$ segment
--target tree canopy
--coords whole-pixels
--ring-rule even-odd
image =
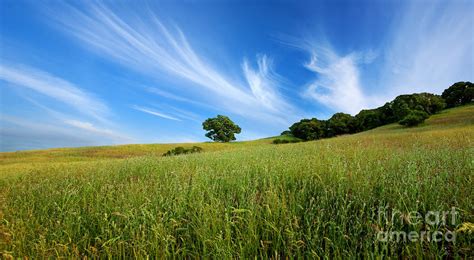
[[[320,120],[315,118],[309,119],[303,119],[289,127],[289,132],[294,136],[307,141],[336,136],[343,134],[349,134],[372,129],[387,124],[399,122],[401,125],[410,126],[415,126],[422,122],[431,115],[436,113],[447,107],[451,107],[466,104],[473,102],[474,96],[474,84],[470,82],[458,82],[453,85],[444,91],[442,96],[429,93],[417,93],[397,96],[395,99],[378,108],[361,110],[357,115],[353,116],[343,113],[336,113],[328,120]],[[284,133],[289,134],[286,130]]]
[[[319,120],[315,118],[311,119],[304,119],[292,125],[290,128],[291,133],[296,137],[307,141],[310,140],[316,140],[324,137],[325,131],[325,122]]]
[[[457,82],[451,86],[447,89],[443,91],[442,96],[446,102],[447,103],[447,107],[453,107],[466,104],[471,103],[474,101],[474,84],[470,82]]]
[[[203,130],[209,131],[204,135],[214,141],[219,142],[228,142],[236,140],[235,134],[239,134],[241,132],[241,128],[232,121],[229,117],[221,115],[217,115],[217,117],[213,118],[209,118],[203,122]]]
[[[353,118],[350,114],[340,113],[336,113],[328,120],[327,125],[328,136],[334,136],[343,134],[347,134],[353,132],[355,129],[355,125],[354,116]]]
[[[403,119],[406,116],[413,110],[423,111],[429,114],[433,114],[441,110],[447,105],[441,96],[429,93],[416,93],[418,94],[405,95],[401,95],[396,97],[392,104],[392,111],[396,121]]]
[[[426,120],[429,116],[426,112],[418,110],[413,110],[401,120],[399,122],[400,125],[408,126],[409,127],[416,126],[420,124]]]

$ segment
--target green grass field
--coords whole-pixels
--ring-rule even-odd
[[[346,258],[387,256],[406,257],[451,257],[470,258],[474,256],[474,195],[474,145],[474,105],[444,111],[430,118],[421,126],[407,129],[394,124],[357,134],[304,143],[273,145],[271,139],[226,144],[212,143],[196,144],[204,149],[203,153],[162,158],[162,153],[178,145],[136,145],[55,149],[0,154],[0,251],[3,257],[147,257],[213,257],[218,258],[281,257],[308,257]],[[454,241],[382,241],[376,237],[379,231],[453,232],[456,236]],[[410,212],[448,211],[453,208],[458,212],[454,223],[432,225],[424,221],[413,224],[407,216]],[[379,218],[381,212],[398,212],[402,212],[392,222]],[[187,147],[195,144],[178,144]]]

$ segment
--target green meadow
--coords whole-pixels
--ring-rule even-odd
[[[246,142],[222,143],[128,145],[122,146],[70,148],[4,153],[0,153],[0,252],[3,258],[44,258],[48,257],[101,258],[190,257],[195,258],[336,258],[340,259],[387,256],[409,258],[473,258],[474,251],[474,105],[445,110],[432,116],[419,127],[410,128],[392,124],[361,133],[308,142],[275,145],[272,138]],[[379,233],[391,231],[455,235],[455,239],[435,241],[430,235],[416,241],[380,240]],[[427,212],[456,210],[456,220],[433,224],[424,219],[414,222],[409,213],[416,212],[424,216]],[[203,147],[202,153],[163,157],[163,153],[177,146],[190,147],[194,145]],[[394,218],[386,217],[396,213]]]

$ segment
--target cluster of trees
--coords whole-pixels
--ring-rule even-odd
[[[365,131],[374,128],[387,124],[398,122],[402,125],[407,126],[415,126],[421,123],[431,115],[438,112],[446,107],[450,108],[461,105],[472,103],[474,99],[474,84],[470,82],[457,82],[444,91],[441,96],[429,93],[418,93],[414,94],[397,96],[394,100],[378,108],[362,110],[355,116],[343,113],[336,113],[328,120],[320,120],[315,118],[302,120],[293,124],[288,130],[283,132],[282,135],[290,135],[306,141]],[[217,115],[217,117],[208,119],[203,122],[203,129],[207,131],[206,136],[212,140],[218,142],[228,142],[236,140],[235,135],[241,133],[241,128],[226,116],[221,115]],[[292,142],[292,141],[276,139],[275,144]],[[169,151],[170,155],[175,152]]]
[[[441,96],[429,93],[420,93],[408,95],[400,95],[393,100],[380,107],[373,109],[362,110],[355,116],[343,113],[336,113],[328,120],[320,120],[315,118],[302,120],[293,124],[289,129],[291,129],[281,134],[290,134],[298,138],[305,140],[314,140],[331,137],[338,135],[349,134],[364,131],[387,124],[398,122],[402,125],[409,126],[415,126],[421,123],[431,115],[438,112],[446,107],[452,107],[467,104],[473,102],[474,98],[474,84],[470,82],[458,82],[445,90]]]
[[[474,98],[474,84],[470,82],[457,82],[447,89],[443,91],[442,96],[442,97],[446,102],[448,108],[455,107],[455,106],[464,105],[473,102]]]

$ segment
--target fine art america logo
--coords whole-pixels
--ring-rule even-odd
[[[451,228],[456,226],[458,213],[454,207],[447,211],[428,211],[423,214],[417,211],[413,211],[406,213],[393,209],[389,211],[385,208],[379,208],[378,215],[378,223],[381,224],[387,228],[387,230],[378,230],[377,235],[377,240],[383,242],[415,242],[419,241],[436,242],[444,241],[449,242],[454,242],[456,239],[456,233]]]

